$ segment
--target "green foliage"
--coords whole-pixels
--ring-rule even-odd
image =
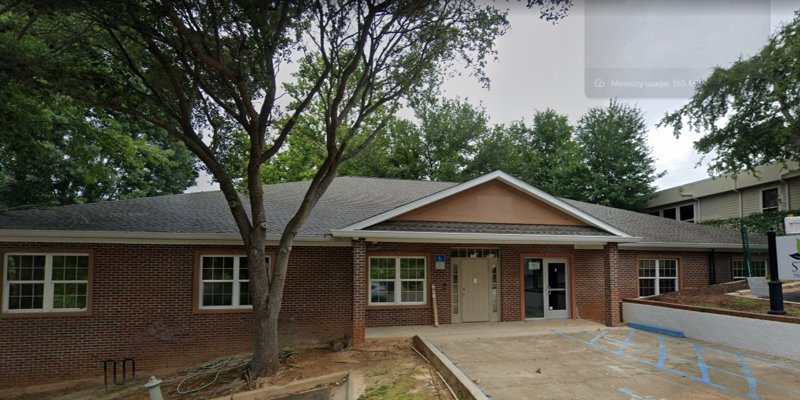
[[[16,37],[14,30],[27,21],[23,16],[8,13],[0,17],[0,49],[4,50],[0,70],[0,118],[3,124],[0,140],[0,209],[39,206],[51,206],[175,193],[179,193],[195,183],[195,158],[188,149],[161,130],[148,123],[100,108],[93,108],[56,92],[41,92],[26,90],[20,82],[20,76],[6,65],[28,57],[35,57],[35,52],[42,51],[42,43],[30,36]],[[16,54],[8,51],[12,48],[16,49]]]
[[[453,181],[457,182],[467,180],[468,176],[464,172],[477,150],[476,145],[481,136],[488,132],[488,118],[483,108],[476,107],[463,100],[457,99],[442,99],[434,98],[432,94],[427,94],[425,98],[419,99],[411,104],[419,121],[419,131],[421,136],[420,151],[420,160],[425,172],[422,178],[439,181]]]
[[[545,111],[537,111],[530,126],[523,121],[517,121],[507,126],[497,126],[489,133],[481,138],[478,153],[469,166],[471,176],[478,176],[499,169],[509,173],[551,194],[571,198],[579,198],[582,193],[578,190],[581,176],[584,172],[581,162],[579,148],[572,136],[574,131],[566,116],[549,109]]]
[[[716,154],[710,167],[713,173],[736,172],[744,169],[753,170],[757,166],[777,161],[800,160],[800,122],[797,117],[800,113],[800,14],[796,14],[795,19],[775,33],[758,53],[749,59],[740,59],[727,68],[716,67],[710,77],[696,87],[695,92],[689,103],[674,112],[666,114],[659,125],[672,126],[677,137],[684,128],[702,133],[703,137],[694,143],[699,152]]]
[[[756,213],[746,216],[742,219],[750,235],[764,235],[772,229],[779,235],[785,235],[784,218],[790,215],[800,215],[800,210],[791,210],[789,211],[778,211],[763,213]],[[699,223],[707,225],[737,230],[740,230],[740,218],[708,220]]]
[[[641,109],[611,100],[608,107],[596,107],[591,109],[579,120],[576,139],[581,149],[583,161],[586,169],[581,180],[581,199],[593,203],[638,211],[645,209],[655,190],[652,182],[664,174],[656,172],[653,159],[646,144],[646,127]]]

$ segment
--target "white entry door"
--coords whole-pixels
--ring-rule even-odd
[[[481,322],[490,320],[490,277],[487,259],[468,259],[460,262],[460,266],[462,278],[461,285],[461,297],[463,306],[462,317],[462,322]]]

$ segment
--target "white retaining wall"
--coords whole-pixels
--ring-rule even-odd
[[[642,304],[623,302],[623,316],[626,323],[636,323],[649,326],[683,332],[686,337],[748,350],[756,352],[800,361],[800,324],[789,323],[693,311]]]

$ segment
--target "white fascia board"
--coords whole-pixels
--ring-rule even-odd
[[[353,231],[360,230],[403,214],[493,180],[499,180],[552,206],[584,222],[623,238],[630,238],[630,235],[580,210],[557,198],[502,171],[498,170],[444,190],[407,204],[343,228],[338,231]]]
[[[576,235],[570,236],[566,235],[508,234],[469,233],[459,232],[426,232],[404,231],[375,231],[371,230],[353,231],[332,231],[334,237],[361,238],[372,241],[417,242],[421,240],[438,243],[457,243],[461,242],[478,243],[495,243],[499,244],[508,243],[543,244],[603,244],[611,242],[621,243],[638,241],[642,238],[609,236]]]
[[[147,244],[226,245],[242,245],[243,241],[239,234],[210,233],[185,233],[151,232],[92,231],[52,230],[0,230],[0,242],[73,243],[109,243],[132,244]],[[294,246],[351,246],[350,241],[340,241],[330,236],[299,236],[295,239]],[[267,235],[267,245],[277,245],[280,238],[280,235]]]
[[[645,250],[649,249],[662,250],[673,250],[677,251],[684,250],[709,250],[714,249],[725,250],[729,250],[733,251],[742,249],[741,244],[729,243],[695,243],[659,242],[638,242],[636,243],[624,243],[620,245],[620,249],[628,249]],[[751,249],[763,250],[767,249],[767,245],[755,244],[750,244]]]

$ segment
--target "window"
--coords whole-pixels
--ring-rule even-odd
[[[87,310],[89,285],[89,256],[85,254],[6,254],[4,262],[2,311],[10,313],[19,312],[79,312]]]
[[[660,216],[660,211],[652,211],[648,213],[651,215],[656,216]]]
[[[678,290],[678,262],[674,259],[648,259],[639,261],[639,296],[649,296],[661,294]]]
[[[778,211],[779,207],[779,194],[777,188],[761,190],[761,197],[762,213]]]
[[[662,210],[662,216],[665,218],[672,219],[676,219],[676,209],[674,208],[668,208],[670,209],[666,209]]]
[[[249,287],[249,271],[247,256],[215,255],[201,256],[200,287],[200,307],[204,309],[227,308],[248,308],[252,306]],[[270,265],[270,257],[264,257],[268,269]]]
[[[679,213],[680,221],[689,222],[694,222],[694,204],[683,205],[683,206],[679,207]]]
[[[751,277],[765,277],[767,274],[767,260],[751,260]],[[747,274],[746,267],[744,260],[739,259],[732,261],[733,271],[733,275],[734,279],[743,279],[747,278]]]
[[[369,261],[370,292],[369,303],[373,305],[401,305],[426,304],[426,257],[371,257]]]
[[[484,258],[499,257],[499,249],[495,248],[453,248],[451,251],[451,258],[473,258],[477,257]]]

